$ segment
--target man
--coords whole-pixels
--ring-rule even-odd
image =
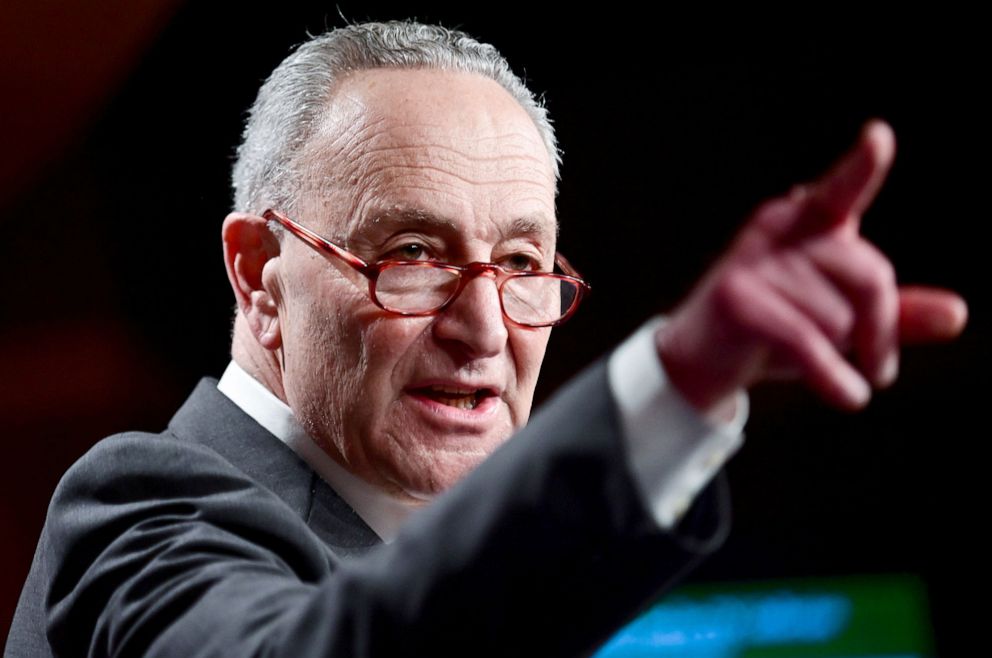
[[[954,335],[964,323],[964,304],[949,292],[897,289],[889,262],[859,236],[857,224],[893,160],[894,142],[887,125],[869,123],[855,148],[822,180],[759,207],[727,254],[664,325],[652,322],[570,385],[524,428],[551,326],[573,312],[585,286],[555,249],[556,144],[546,114],[494,50],[458,33],[416,24],[370,24],[341,29],[304,44],[271,75],[253,108],[234,173],[235,207],[223,226],[225,262],[237,303],[231,366],[218,385],[204,381],[162,435],[127,434],[104,441],[73,467],[59,486],[7,645],[10,655],[434,655],[439,653],[569,655],[587,651],[724,539],[727,522],[719,467],[739,444],[747,387],[771,376],[799,376],[833,405],[856,409],[897,376],[899,338],[932,339]]]

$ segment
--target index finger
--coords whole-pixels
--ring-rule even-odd
[[[805,235],[849,224],[852,230],[857,231],[860,218],[876,196],[892,164],[895,153],[895,138],[892,129],[882,120],[872,120],[864,126],[854,147],[838,160],[828,173],[810,187],[807,199],[807,211],[797,227]]]

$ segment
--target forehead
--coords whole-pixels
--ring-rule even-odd
[[[509,93],[494,81],[475,74],[428,70],[385,70],[359,71],[340,81],[330,99],[328,110],[309,145],[307,156],[307,215],[336,237],[356,234],[385,217],[435,217],[466,236],[493,240],[515,227],[526,226],[531,233],[542,232],[553,238],[556,230],[554,207],[555,182],[550,156],[533,120]]]

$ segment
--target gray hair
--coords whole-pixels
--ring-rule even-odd
[[[441,27],[401,21],[351,25],[328,32],[303,43],[276,68],[262,86],[250,111],[232,174],[235,210],[258,214],[268,207],[277,207],[291,213],[300,183],[299,168],[304,148],[319,124],[336,81],[351,72],[378,68],[435,69],[479,74],[495,81],[514,97],[535,123],[551,157],[555,180],[559,177],[560,154],[551,121],[543,104],[512,71],[504,57],[491,45],[479,42],[462,32]]]

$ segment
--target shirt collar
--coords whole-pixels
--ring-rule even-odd
[[[416,508],[397,499],[371,485],[348,471],[325,453],[304,430],[289,407],[232,360],[218,383],[218,389],[264,428],[287,445],[348,503],[370,528],[387,544],[392,541],[405,521]]]

